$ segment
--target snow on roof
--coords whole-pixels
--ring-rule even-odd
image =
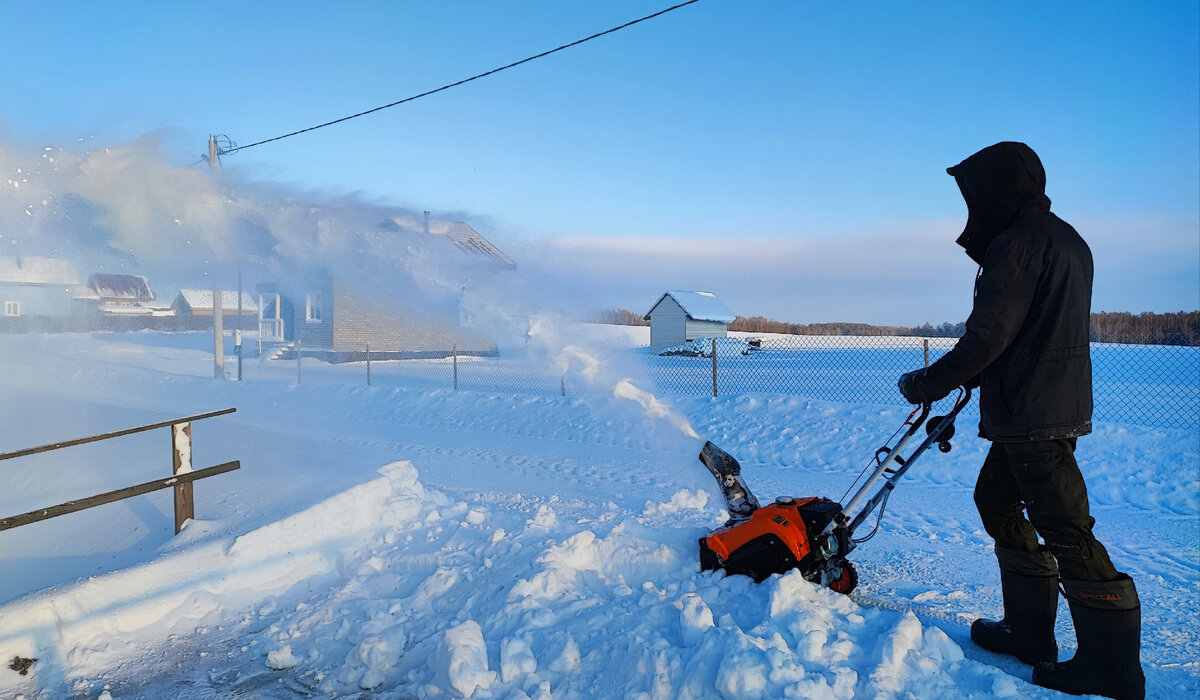
[[[131,299],[137,301],[150,301],[155,298],[146,278],[140,275],[95,273],[90,276],[88,284],[101,297],[108,298]]]
[[[447,238],[464,254],[489,258],[507,267],[516,267],[515,262],[484,237],[467,224],[459,221],[430,219],[427,223],[426,233]],[[396,228],[403,230],[422,230],[423,224],[410,217],[404,216],[397,216],[383,222],[380,228],[390,230]]]
[[[702,291],[667,290],[655,303],[644,317],[648,318],[663,300],[669,296],[682,308],[689,318],[698,321],[709,321],[723,323],[730,323],[735,320],[735,314],[727,307],[712,292]]]
[[[187,289],[180,289],[179,294],[192,310],[213,308],[213,290]],[[236,291],[230,291],[222,290],[222,312],[236,312],[238,307],[238,295]],[[257,307],[249,293],[242,292],[242,313],[257,312]]]
[[[451,239],[458,248],[469,254],[486,256],[492,258],[505,265],[515,267],[515,262],[467,224],[453,221],[438,221],[430,223],[430,233],[434,235],[442,235]]]
[[[0,256],[0,283],[58,285],[67,285],[74,286],[80,284],[79,275],[73,263],[64,259],[24,256]]]
[[[149,316],[154,314],[155,310],[151,308],[138,305],[101,304],[99,307],[100,311],[107,315],[120,315],[139,316],[137,315]]]
[[[85,285],[75,285],[72,289],[71,294],[73,299],[85,301],[99,301],[100,297],[95,290]]]

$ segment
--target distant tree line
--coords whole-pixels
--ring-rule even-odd
[[[762,333],[776,333],[796,335],[833,335],[951,337],[961,337],[965,331],[965,323],[943,323],[937,326],[927,323],[917,327],[895,326],[879,326],[863,323],[841,322],[806,324],[779,322],[759,316],[753,317],[738,317],[729,326],[729,330]]]
[[[641,314],[621,308],[614,310],[606,310],[599,313],[598,322],[603,323],[617,325],[642,326],[648,326],[651,324]]]
[[[1200,311],[1185,312],[1161,313],[1148,312],[1134,314],[1127,312],[1100,312],[1091,314],[1091,338],[1093,342],[1132,343],[1164,345],[1178,345],[1195,346],[1200,345]]]
[[[1200,311],[1163,313],[1098,312],[1091,314],[1091,341],[1096,342],[1200,346]],[[965,322],[951,323],[945,322],[935,326],[928,323],[916,327],[896,326],[878,326],[869,324],[845,322],[805,324],[775,321],[761,316],[747,317],[737,316],[729,326],[730,331],[800,335],[831,335],[961,337],[965,332]],[[648,326],[649,322],[640,314],[624,309],[601,311],[599,322],[619,325]]]

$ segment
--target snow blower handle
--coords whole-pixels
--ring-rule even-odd
[[[970,388],[960,387],[958,396],[951,411],[944,416],[937,416],[927,424],[927,438],[906,458],[901,458],[900,453],[928,417],[931,410],[931,404],[926,403],[915,409],[906,422],[909,427],[894,446],[885,446],[880,450],[887,454],[882,460],[878,460],[874,471],[855,495],[843,506],[842,517],[830,521],[821,534],[829,536],[838,525],[843,525],[853,516],[848,527],[850,535],[886,498],[897,482],[923,452],[935,442],[939,443],[939,449],[944,452],[948,451],[950,437],[954,421],[960,411],[968,404],[972,394]],[[892,474],[868,500],[871,489],[886,472]],[[855,510],[861,503],[862,507],[855,515]],[[890,469],[893,464],[898,466],[895,470]]]

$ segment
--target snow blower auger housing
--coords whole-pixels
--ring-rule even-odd
[[[854,484],[871,471],[855,495],[844,504],[824,497],[781,497],[762,507],[742,478],[740,463],[711,442],[706,442],[698,457],[718,481],[731,518],[724,526],[699,539],[701,569],[745,575],[759,583],[774,574],[797,568],[806,579],[840,593],[848,594],[858,585],[858,574],[846,555],[877,532],[888,498],[900,478],[929,447],[936,443],[941,452],[949,452],[954,420],[970,400],[971,390],[961,387],[950,413],[927,420],[931,407],[928,403],[915,409],[891,438],[879,449]],[[900,454],[922,425],[926,424],[926,438],[905,458]],[[872,531],[859,539],[853,535],[875,509],[880,513]]]

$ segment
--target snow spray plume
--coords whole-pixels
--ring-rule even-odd
[[[320,197],[266,184],[246,182],[233,174],[169,165],[160,153],[161,138],[150,135],[131,142],[87,150],[0,146],[0,232],[0,254],[70,258],[84,274],[115,271],[146,275],[156,287],[233,287],[241,271],[249,284],[271,281],[294,293],[312,289],[315,283],[332,278],[384,302],[401,299],[431,315],[458,318],[463,279],[484,274],[479,265],[455,250],[447,236],[427,235],[415,212],[351,197]]]
[[[160,153],[162,138],[150,135],[132,142],[92,149],[0,147],[0,170],[8,181],[0,200],[0,226],[8,237],[0,254],[70,257],[83,273],[114,271],[146,275],[160,291],[171,286],[232,289],[241,272],[248,290],[257,282],[272,282],[292,298],[332,284],[373,305],[404,309],[405,314],[445,320],[465,334],[490,338],[498,347],[525,348],[535,367],[580,389],[638,403],[648,421],[665,421],[690,439],[696,435],[686,422],[634,382],[635,367],[622,368],[613,354],[579,339],[575,329],[562,333],[566,308],[592,308],[574,281],[536,272],[536,260],[519,273],[502,254],[485,254],[451,235],[454,223],[356,197],[323,197],[269,184],[247,182],[235,173],[171,166]]]
[[[605,334],[599,333],[595,342],[588,343],[585,324],[571,323],[562,317],[542,314],[531,319],[528,346],[530,359],[537,364],[544,364],[575,387],[619,399],[632,401],[640,406],[646,422],[651,425],[664,422],[674,428],[682,437],[698,440],[699,436],[683,416],[676,413],[665,403],[649,392],[638,387],[631,375],[641,374],[639,368],[621,361],[619,353],[604,346],[600,340]],[[689,441],[685,448],[689,450],[696,446]],[[574,342],[564,341],[564,337],[574,338]]]
[[[671,411],[669,407],[656,397],[635,385],[628,379],[622,379],[614,388],[614,395],[623,398],[633,400],[642,406],[647,416],[664,418],[686,436],[697,440],[701,438],[685,419]]]

